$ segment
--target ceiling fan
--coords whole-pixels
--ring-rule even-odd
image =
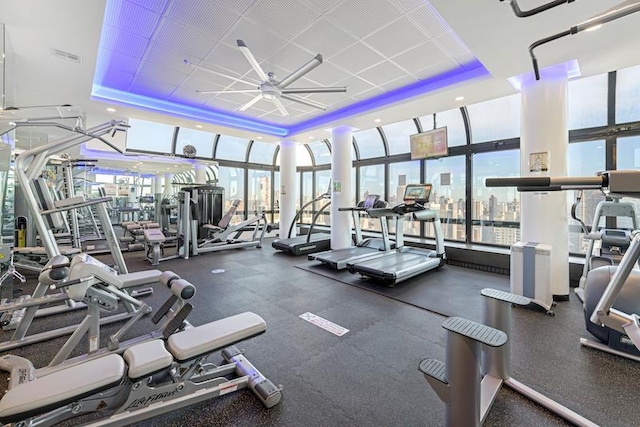
[[[185,58],[184,63],[192,67],[241,83],[253,86],[253,89],[241,89],[202,91],[197,90],[196,92],[202,94],[247,93],[257,93],[253,99],[240,107],[238,111],[244,111],[262,99],[271,100],[283,116],[288,116],[289,113],[280,99],[285,99],[326,111],[327,106],[307,98],[302,98],[296,95],[301,94],[346,92],[347,87],[321,87],[299,88],[289,88],[291,84],[320,65],[323,61],[322,55],[318,54],[311,60],[300,67],[282,80],[278,80],[273,72],[265,72],[255,58],[250,50],[242,40],[237,40],[237,44],[241,51],[261,80],[257,81],[246,77],[238,78],[192,63]]]

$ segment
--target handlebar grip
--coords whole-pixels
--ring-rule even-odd
[[[520,177],[518,178],[487,178],[485,181],[485,185],[488,187],[547,187],[551,185],[551,177]]]

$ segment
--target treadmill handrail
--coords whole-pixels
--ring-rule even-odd
[[[320,214],[322,214],[331,203],[331,200],[321,207],[319,211],[314,214],[309,230],[308,230],[306,242],[309,243],[310,241],[312,232],[318,218]]]
[[[291,238],[292,233],[297,221],[302,215],[304,211],[308,206],[317,202],[324,199],[327,199],[331,195],[328,193],[324,193],[319,196],[304,204],[303,204],[294,217],[289,228],[287,238]]]

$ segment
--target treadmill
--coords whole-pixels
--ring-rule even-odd
[[[403,203],[390,209],[372,209],[367,212],[372,217],[382,216],[396,218],[396,250],[385,253],[379,254],[361,261],[347,263],[348,270],[352,273],[358,273],[362,276],[372,278],[393,287],[397,283],[444,265],[446,257],[442,230],[438,212],[426,209],[423,205],[428,202],[432,187],[431,184],[409,184],[404,193]],[[432,251],[404,246],[404,238],[403,234],[404,216],[410,213],[416,221],[429,221],[433,224],[436,242],[436,250]]]
[[[330,205],[330,185],[329,189],[324,193],[303,205],[296,214],[289,229],[288,238],[275,240],[271,243],[273,248],[293,256],[305,255],[311,253],[330,250],[331,238],[330,233],[323,232],[313,233],[313,229],[318,218]],[[306,235],[291,237],[294,227],[306,208],[314,203],[329,199],[319,210],[313,217],[310,227]]]
[[[360,212],[367,212],[371,209],[386,207],[386,202],[379,199],[379,195],[371,194],[366,197],[364,201],[359,203],[357,207],[339,208],[339,211],[351,211],[354,224],[356,245],[351,247],[315,253],[308,255],[308,260],[316,260],[329,267],[338,270],[342,270],[347,268],[347,263],[351,263],[364,260],[372,256],[380,253],[389,251],[396,246],[390,242],[388,230],[387,218],[383,216],[379,217],[381,224],[382,234],[382,238],[363,238],[360,223]]]

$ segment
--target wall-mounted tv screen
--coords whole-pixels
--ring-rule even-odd
[[[447,128],[446,126],[429,131],[416,134],[410,136],[410,144],[411,160],[448,156]]]

